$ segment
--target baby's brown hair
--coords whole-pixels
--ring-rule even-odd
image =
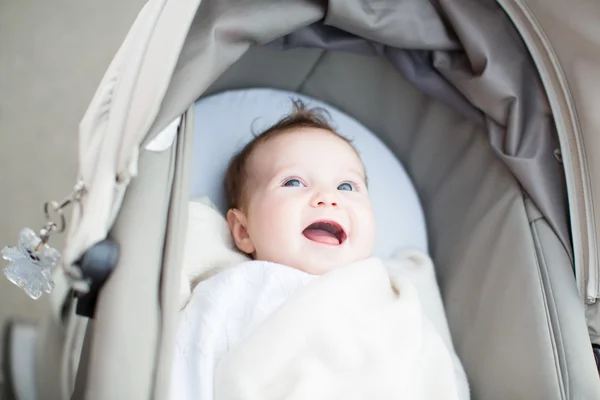
[[[292,100],[293,107],[292,112],[264,131],[259,134],[252,140],[238,153],[233,157],[228,167],[225,178],[225,186],[228,209],[241,209],[245,204],[245,183],[247,180],[247,165],[251,155],[255,149],[269,140],[294,129],[305,128],[314,128],[326,130],[346,141],[351,145],[350,141],[342,136],[332,127],[328,121],[329,116],[326,110],[319,108],[309,108],[300,100]]]

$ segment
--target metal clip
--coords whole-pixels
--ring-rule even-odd
[[[40,230],[39,234],[41,241],[36,250],[47,244],[52,233],[62,233],[66,228],[66,218],[64,214],[64,209],[68,206],[75,202],[79,202],[82,196],[84,196],[86,192],[86,188],[82,180],[75,185],[73,192],[59,203],[55,201],[49,201],[44,204],[44,212],[46,220],[46,225]],[[58,215],[58,224],[55,220]]]

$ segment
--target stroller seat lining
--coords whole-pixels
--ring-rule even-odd
[[[374,255],[384,258],[389,257],[400,248],[415,248],[427,252],[427,235],[424,215],[419,198],[408,174],[396,156],[369,130],[353,118],[328,104],[305,95],[289,91],[261,88],[228,91],[200,99],[195,105],[194,152],[190,186],[192,198],[208,196],[225,215],[226,209],[223,186],[223,180],[229,159],[256,135],[291,111],[291,99],[300,99],[312,107],[322,107],[329,112],[332,123],[339,133],[351,140],[364,162],[369,182],[369,190],[376,218],[377,234]]]

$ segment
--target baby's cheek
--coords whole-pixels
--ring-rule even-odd
[[[257,218],[256,223],[258,232],[257,233],[261,235],[263,240],[268,240],[271,242],[275,242],[278,240],[278,236],[285,233],[284,229],[286,225],[285,210],[283,210],[275,204],[266,202],[260,205],[261,209],[257,214],[260,219]]]
[[[376,231],[375,217],[372,208],[368,207],[365,211],[363,221],[363,226],[361,230],[363,235],[362,241],[365,247],[365,252],[371,252],[374,246]]]

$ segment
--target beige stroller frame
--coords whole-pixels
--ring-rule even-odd
[[[119,260],[92,305],[93,320],[74,314],[74,298],[65,288],[52,295],[58,311],[39,329],[40,350],[61,352],[62,368],[48,367],[48,353],[37,352],[37,387],[39,398],[64,398],[89,399],[166,399],[177,312],[176,301],[189,190],[188,185],[194,124],[193,103],[202,96],[235,88],[270,87],[291,90],[321,99],[354,116],[380,137],[406,166],[420,195],[427,220],[430,245],[455,345],[468,375],[474,399],[600,399],[600,383],[591,343],[600,344],[600,292],[599,257],[600,164],[594,161],[600,153],[600,122],[595,106],[600,103],[600,4],[585,1],[485,0],[394,1],[150,0],[144,7],[104,77],[80,126],[80,178],[87,190],[74,212],[63,254],[63,271],[72,285],[90,281],[80,258],[106,237],[119,246]],[[162,151],[147,151],[146,145],[169,124],[181,116],[178,132],[171,146]]]

